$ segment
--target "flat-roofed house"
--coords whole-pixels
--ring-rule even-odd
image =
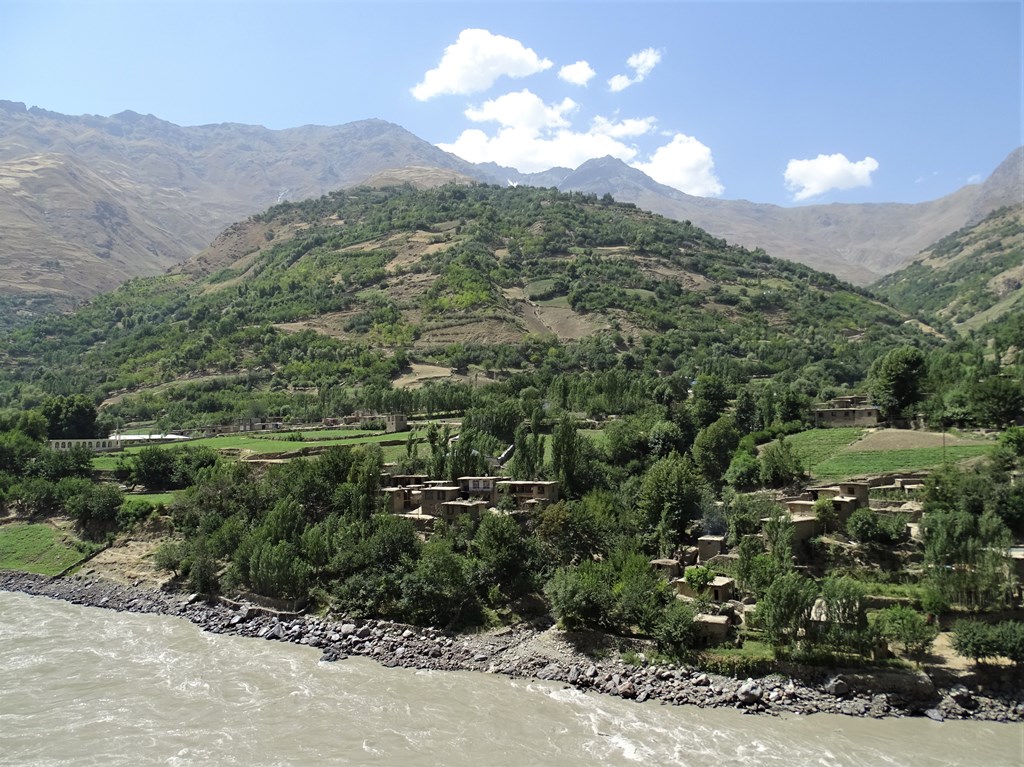
[[[497,500],[497,478],[490,476],[479,477],[475,476],[464,476],[457,479],[460,489],[463,498],[480,498],[493,505]]]
[[[450,485],[434,485],[436,486],[423,487],[420,492],[421,493],[420,502],[421,513],[430,515],[435,517],[440,516],[441,504],[458,499],[460,490],[458,486]]]
[[[497,492],[507,494],[513,498],[517,506],[521,508],[527,508],[547,505],[558,501],[559,495],[558,481],[528,480],[501,480],[496,483]]]
[[[458,519],[462,517],[469,517],[475,522],[479,521],[489,505],[487,501],[480,499],[457,499],[441,502],[437,516],[447,524],[451,525]]]
[[[816,427],[822,428],[846,426],[867,427],[876,426],[884,421],[880,408],[876,405],[872,404],[866,395],[852,395],[835,398],[825,405],[817,407],[813,412]]]

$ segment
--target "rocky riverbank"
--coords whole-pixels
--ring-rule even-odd
[[[280,614],[247,603],[207,602],[195,595],[183,596],[81,575],[58,579],[0,570],[0,589],[56,598],[79,604],[131,612],[171,615],[186,618],[207,632],[302,644],[321,650],[323,661],[339,661],[351,656],[364,656],[385,665],[418,669],[475,671],[559,682],[578,688],[645,702],[653,699],[667,704],[738,708],[746,713],[781,714],[833,713],[864,717],[926,715],[938,720],[945,718],[1014,722],[1024,721],[1024,691],[1016,674],[972,690],[963,685],[939,690],[925,674],[908,672],[811,674],[797,680],[780,675],[742,681],[677,666],[627,665],[617,658],[596,659],[579,651],[554,628],[524,625],[476,635],[458,635],[385,621],[336,619]]]

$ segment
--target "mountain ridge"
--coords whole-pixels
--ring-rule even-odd
[[[666,186],[615,158],[594,158],[573,169],[558,167],[529,175],[491,163],[473,165],[421,139],[400,126],[374,117],[337,126],[306,125],[277,131],[233,122],[184,127],[127,109],[112,116],[69,116],[17,102],[0,101],[0,191],[0,223],[10,235],[0,242],[0,297],[58,298],[58,308],[109,289],[131,277],[157,274],[203,250],[228,226],[283,200],[298,200],[365,183],[377,186],[406,182],[422,186],[456,180],[539,186],[611,196],[678,220],[688,220],[726,240],[830,272],[857,284],[867,284],[909,262],[926,246],[1023,195],[1024,149],[1016,149],[982,185],[970,185],[938,200],[912,204],[829,204],[790,208],[747,201],[695,197]]]

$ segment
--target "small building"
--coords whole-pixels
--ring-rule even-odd
[[[846,426],[871,427],[876,426],[884,421],[880,408],[872,403],[866,395],[851,395],[834,398],[828,404],[817,407],[813,411],[815,426],[819,428]]]
[[[380,488],[380,493],[384,497],[386,511],[393,514],[402,514],[412,511],[421,505],[421,492],[418,488],[394,486]]]
[[[714,615],[701,613],[694,616],[694,623],[703,646],[715,646],[723,643],[728,639],[730,622],[729,617],[724,615]]]
[[[406,414],[391,414],[386,416],[385,427],[385,433],[391,433],[403,432],[409,430],[407,418]]]
[[[459,488],[456,486],[430,486],[421,488],[420,505],[421,513],[437,517],[440,516],[441,509],[441,505],[447,502],[456,500],[459,496]]]
[[[704,596],[715,602],[723,602],[733,599],[735,592],[735,580],[725,576],[716,576],[707,587]],[[675,587],[678,597],[689,599],[700,599],[702,595],[687,582],[685,577],[675,579],[672,583]]]
[[[681,569],[679,560],[673,559],[656,559],[649,562],[651,567],[655,569],[660,575],[670,582],[679,577]]]
[[[788,521],[792,524],[793,530],[792,544],[797,544],[812,538],[818,531],[820,527],[817,517],[814,513],[796,513],[790,512]],[[762,525],[770,521],[772,517],[764,517],[760,519]],[[787,506],[791,503],[809,503],[813,508],[813,502],[797,501],[788,501]]]
[[[504,493],[512,497],[518,507],[523,508],[547,505],[558,501],[559,497],[558,481],[526,480],[502,480],[495,483],[498,494]]]
[[[719,555],[725,549],[725,536],[719,535],[706,535],[698,538],[698,562],[705,562],[715,556]]]
[[[428,475],[424,474],[408,474],[404,475],[394,475],[391,479],[391,483],[395,486],[403,487],[422,486],[428,481]]]
[[[461,494],[463,498],[480,498],[485,500],[490,504],[496,503],[497,497],[497,486],[498,478],[489,476],[480,477],[474,476],[465,476],[457,478]]]
[[[437,516],[447,524],[452,525],[458,518],[468,517],[475,522],[479,521],[482,515],[488,507],[488,502],[480,499],[467,500],[461,499],[441,502]]]

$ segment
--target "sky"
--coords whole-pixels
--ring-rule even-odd
[[[308,124],[333,125],[369,118],[382,118],[472,162],[492,161],[530,173],[554,166],[574,168],[591,157],[616,156],[663,183],[694,195],[787,205],[839,202],[915,202],[934,199],[984,179],[1024,138],[1022,131],[1022,0],[940,2],[792,1],[558,2],[429,2],[292,0],[0,0],[0,98],[67,114],[111,115],[128,109],[183,125],[246,123],[281,129]]]

